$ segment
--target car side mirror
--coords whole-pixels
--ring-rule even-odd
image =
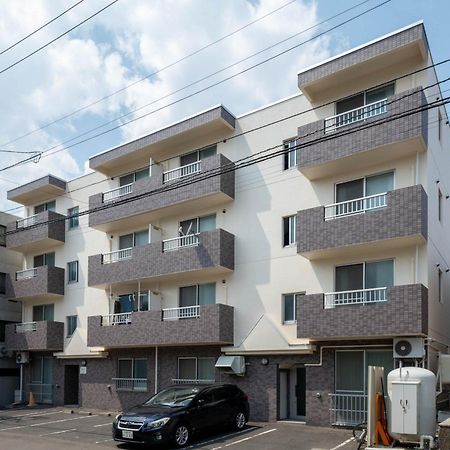
[[[203,399],[199,399],[197,402],[197,407],[201,408],[202,407],[204,406],[205,402],[205,400]]]

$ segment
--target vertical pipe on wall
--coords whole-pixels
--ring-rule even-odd
[[[417,152],[416,155],[415,173],[415,185],[419,184],[419,152]]]
[[[158,348],[156,345],[155,350],[155,377],[154,375],[155,383],[155,391],[154,389],[155,395],[158,391]]]
[[[414,283],[415,284],[417,284],[419,281],[419,247],[420,246],[416,245],[415,252],[415,271],[414,278],[415,276]]]
[[[20,391],[20,401],[22,401],[24,400],[23,389],[23,364],[20,364],[20,387],[19,385]]]

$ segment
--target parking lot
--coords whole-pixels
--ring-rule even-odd
[[[74,413],[64,408],[9,410],[0,411],[0,449],[9,449],[18,448],[22,450],[87,449],[117,448],[122,449],[133,449],[142,447],[115,443],[111,438],[111,425],[113,418],[104,413],[98,412],[75,411]],[[277,422],[279,423],[250,423],[246,429],[240,432],[217,430],[212,434],[199,436],[188,448],[213,450],[226,449],[233,447],[244,450],[269,449],[332,450],[351,450],[356,448],[355,442],[350,439],[352,433],[348,430],[312,427],[296,423]],[[166,450],[172,447],[162,446],[158,448]]]

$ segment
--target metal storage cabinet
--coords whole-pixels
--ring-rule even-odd
[[[392,399],[391,406],[392,410],[391,419],[391,428],[392,432],[402,434],[415,435],[418,433],[419,415],[418,401],[419,397],[420,381],[394,381],[392,384]]]

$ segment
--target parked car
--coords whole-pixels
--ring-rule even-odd
[[[193,434],[219,426],[228,424],[238,430],[244,429],[249,417],[249,407],[247,395],[235,385],[226,384],[218,385],[178,385],[167,388],[159,392],[144,403],[116,416],[113,425],[112,433],[114,441],[143,443],[150,444],[171,441],[178,447],[185,447],[189,442]]]

